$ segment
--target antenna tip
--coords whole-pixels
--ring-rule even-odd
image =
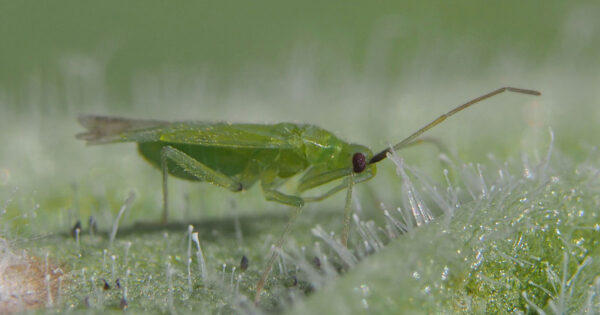
[[[541,94],[541,92],[534,90],[524,89],[511,87],[507,87],[506,90],[510,90],[508,91],[514,92],[526,94],[538,96],[542,95]]]

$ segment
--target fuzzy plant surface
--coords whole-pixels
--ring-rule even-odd
[[[337,312],[344,313],[446,313],[538,313],[542,314],[595,313],[599,312],[600,266],[599,260],[600,222],[598,216],[599,154],[595,149],[586,162],[564,168],[566,160],[559,167],[551,161],[562,158],[550,158],[551,150],[545,160],[535,165],[502,164],[493,166],[460,165],[457,171],[468,185],[462,187],[474,198],[470,201],[456,204],[458,187],[452,186],[436,189],[421,181],[445,213],[425,226],[413,227],[335,282],[328,285],[321,291],[325,294],[316,294],[296,306],[292,313],[300,314]],[[417,197],[411,209],[416,223],[425,203]],[[404,187],[409,199],[414,186],[404,177]],[[387,226],[398,226],[390,214]]]
[[[591,147],[584,161],[574,162],[553,148],[553,139],[538,161],[524,153],[513,160],[501,161],[491,156],[486,163],[464,163],[457,157],[441,153],[438,158],[444,166],[443,176],[432,179],[422,169],[409,165],[395,152],[389,156],[396,169],[396,184],[387,188],[397,191],[400,203],[392,208],[380,203],[374,213],[363,209],[365,203],[356,198],[349,249],[342,247],[336,232],[341,228],[341,206],[335,211],[307,209],[302,215],[274,267],[259,304],[254,303],[254,289],[269,255],[271,247],[288,219],[285,213],[242,214],[163,225],[143,222],[143,218],[130,214],[127,225],[120,222],[131,213],[140,193],[132,191],[115,202],[116,208],[109,220],[89,216],[73,225],[56,230],[57,217],[44,213],[36,196],[19,197],[19,190],[12,190],[3,205],[2,305],[8,312],[40,307],[50,312],[90,310],[96,312],[117,311],[173,313],[324,313],[328,312],[385,314],[447,312],[454,313],[580,313],[600,311],[600,257],[599,253],[600,223],[597,211],[600,201],[600,151]],[[76,203],[82,207],[95,197],[79,191]],[[104,194],[118,200],[118,194],[108,190]]]

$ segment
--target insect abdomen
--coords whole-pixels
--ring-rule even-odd
[[[138,151],[146,160],[157,168],[161,168],[161,148],[167,145],[185,153],[196,160],[211,168],[231,177],[238,175],[243,172],[247,163],[248,157],[253,149],[244,149],[228,150],[227,148],[193,145],[179,144],[160,142],[145,142],[143,143],[138,143]],[[184,179],[197,181],[202,180],[190,174],[170,160],[167,160],[168,170],[171,175]]]
[[[138,144],[138,152],[150,163],[160,169],[161,165],[161,149],[167,145],[185,153],[199,162],[217,171],[242,182],[245,188],[249,187],[261,177],[263,171],[267,169],[276,170],[279,177],[284,178],[292,176],[306,169],[308,163],[303,157],[298,155],[294,150],[284,149],[227,148],[211,146],[193,145],[162,142],[146,142]],[[190,174],[170,160],[167,160],[169,174],[184,179],[196,181],[202,180]]]

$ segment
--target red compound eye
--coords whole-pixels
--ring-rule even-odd
[[[355,173],[359,173],[365,170],[367,164],[365,155],[361,153],[355,153],[353,156],[352,160],[353,166],[353,170]]]

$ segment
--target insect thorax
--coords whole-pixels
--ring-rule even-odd
[[[325,130],[308,124],[304,129],[301,136],[304,146],[304,153],[308,162],[313,165],[320,164],[327,164],[333,167],[341,167],[340,162],[340,155],[344,149],[348,144],[331,133]]]

